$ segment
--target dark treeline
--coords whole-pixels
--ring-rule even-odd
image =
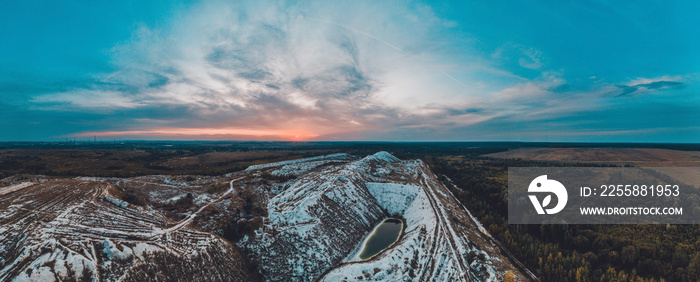
[[[333,149],[346,151],[350,149],[373,150],[377,151],[388,150],[396,150],[410,152],[418,154],[427,152],[431,154],[442,153],[455,155],[461,152],[468,152],[474,149],[487,149],[492,148],[510,149],[536,147],[543,148],[657,148],[692,151],[700,151],[700,144],[692,143],[589,143],[567,142],[489,142],[485,141],[471,142],[448,141],[444,142],[397,142],[375,141],[327,141],[305,142],[279,141],[95,141],[82,141],[74,142],[0,142],[0,149],[85,149],[148,150],[159,149],[176,150],[181,149],[195,151],[206,152],[214,150],[219,151],[240,151]]]

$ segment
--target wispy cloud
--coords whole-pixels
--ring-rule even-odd
[[[87,108],[97,111],[101,111],[113,109],[126,108],[136,108],[144,105],[133,98],[126,96],[124,92],[108,90],[98,90],[78,89],[67,92],[39,96],[32,99],[33,102],[38,104],[49,105],[48,107],[55,107],[59,105],[67,105],[72,107]]]
[[[469,85],[449,73],[451,67],[445,67],[444,60],[431,49],[415,48],[415,42],[427,40],[432,30],[455,27],[454,23],[437,20],[427,7],[416,9],[401,5],[346,6],[317,3],[288,6],[280,3],[250,4],[215,3],[201,5],[179,16],[171,28],[163,30],[141,25],[130,40],[113,48],[114,62],[120,70],[100,77],[96,83],[85,88],[37,96],[32,101],[40,106],[75,111],[129,110],[139,108],[171,109],[181,111],[177,123],[186,122],[188,126],[199,126],[204,121],[214,121],[214,125],[241,128],[242,132],[252,127],[265,127],[271,130],[286,130],[291,124],[301,124],[313,136],[341,131],[353,131],[393,126],[411,120],[425,119],[431,113],[421,113],[421,108],[434,103],[449,105],[454,102],[464,104],[467,99],[457,95],[470,91]],[[400,23],[400,27],[385,28],[384,22]],[[126,127],[123,134],[137,132]],[[141,122],[131,127],[148,126]],[[148,134],[148,130],[139,130],[139,134]],[[391,7],[391,16],[385,13]],[[482,68],[494,68],[484,64]]]
[[[666,76],[654,79],[640,78],[635,79],[625,85],[617,85],[622,90],[620,96],[628,95],[637,92],[647,92],[647,90],[677,89],[682,89],[687,85],[683,82],[683,78],[679,76]]]
[[[541,58],[541,53],[540,51],[533,48],[528,48],[526,49],[521,49],[521,51],[524,56],[519,59],[519,63],[522,67],[535,70],[536,69],[538,69],[542,67]]]
[[[469,129],[493,125],[516,136],[524,126],[511,128],[502,124],[525,122],[554,124],[555,120],[609,107],[620,96],[687,87],[692,82],[680,76],[673,76],[606,83],[602,78],[582,85],[579,79],[567,77],[565,69],[552,67],[548,55],[539,48],[514,42],[499,43],[495,51],[464,47],[469,35],[461,34],[459,44],[436,38],[436,34],[460,27],[458,22],[439,18],[429,7],[401,2],[361,2],[237,3],[220,1],[197,4],[176,14],[165,24],[154,26],[141,25],[133,31],[131,38],[110,49],[114,72],[95,75],[93,81],[34,96],[30,99],[32,108],[49,111],[84,112],[97,115],[118,112],[120,121],[105,129],[82,130],[76,136],[147,136],[183,138],[246,139],[392,139],[391,135],[408,139],[435,138],[470,139]]]
[[[541,51],[532,47],[528,47],[523,45],[511,43],[506,44],[502,45],[491,54],[491,57],[499,61],[504,61],[517,60],[519,66],[525,68],[535,70],[540,69],[543,65],[542,61],[543,59],[543,55]]]

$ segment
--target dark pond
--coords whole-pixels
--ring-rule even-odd
[[[360,253],[359,258],[363,260],[369,259],[379,253],[393,244],[401,235],[403,222],[401,220],[394,218],[388,218],[383,221],[375,228],[373,233],[370,236]]]

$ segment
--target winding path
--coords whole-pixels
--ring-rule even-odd
[[[230,181],[230,189],[228,190],[217,199],[213,200],[199,208],[196,212],[189,215],[189,216],[170,228],[163,229],[155,234],[160,235],[171,232],[176,231],[188,225],[200,212],[214,203],[220,201],[233,192],[234,190],[233,182],[242,179],[246,177],[240,177]]]

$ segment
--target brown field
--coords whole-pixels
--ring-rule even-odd
[[[628,164],[646,167],[700,167],[700,151],[682,151],[666,149],[636,148],[520,148],[502,152],[484,155],[488,157],[514,159],[520,159],[544,161],[579,162],[621,164]]]
[[[517,159],[543,161],[568,162],[577,163],[597,163],[619,165],[628,165],[653,168],[658,171],[668,175],[690,185],[700,186],[700,151],[685,151],[665,149],[641,148],[520,148],[502,152],[483,155],[488,157],[510,159]]]
[[[73,149],[0,149],[0,179],[14,175],[40,175],[73,177],[77,176],[130,177],[144,175],[166,174],[171,175],[220,175],[244,169],[250,165],[296,159],[335,152],[330,150],[264,150],[237,152],[210,152],[211,148],[200,148],[194,147],[181,149],[103,149],[99,148]]]
[[[235,161],[250,160],[265,158],[275,158],[287,155],[287,152],[258,152],[255,151],[251,152],[213,152],[190,156],[169,159],[160,163],[163,165],[169,167],[184,167],[198,165],[209,165]]]

